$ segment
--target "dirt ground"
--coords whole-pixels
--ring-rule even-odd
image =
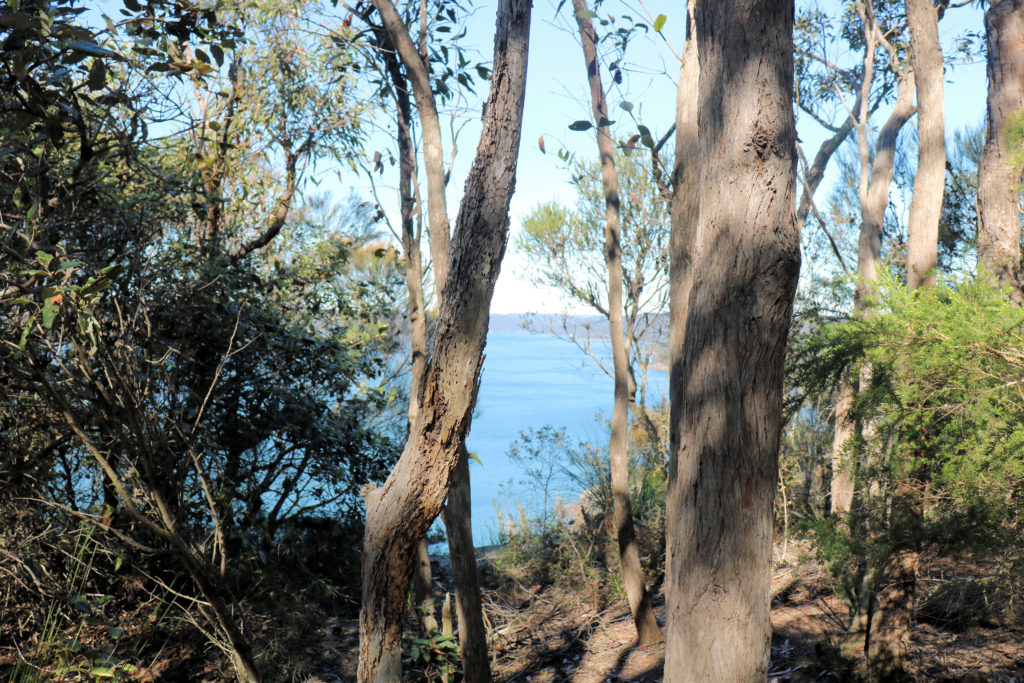
[[[501,591],[485,589],[485,620],[489,630],[493,680],[504,683],[527,681],[534,683],[596,683],[600,681],[662,681],[665,646],[642,649],[635,645],[635,631],[625,601],[603,606],[581,595],[552,587],[506,587]],[[772,655],[769,678],[772,683],[855,680],[829,652],[851,617],[845,603],[834,594],[826,572],[812,562],[805,561],[777,571],[773,578]],[[1024,683],[1024,632],[1005,628],[988,628],[976,625],[966,629],[948,630],[926,623],[915,623],[908,647],[909,672],[916,681]],[[357,642],[355,621],[333,622],[327,629],[334,652],[348,650],[342,681],[354,676]],[[659,620],[664,624],[664,596],[655,592],[653,599]],[[338,677],[324,676],[323,683]]]

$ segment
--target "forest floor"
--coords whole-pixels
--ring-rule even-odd
[[[494,681],[509,683],[515,681],[593,683],[600,681],[662,681],[665,646],[639,648],[626,602],[602,604],[598,598],[554,586],[527,586],[505,583],[501,588],[485,587],[484,596]],[[817,563],[804,557],[800,561],[787,562],[773,574],[773,599],[771,615],[773,631],[769,680],[783,682],[854,680],[829,653],[850,620],[849,608],[836,594],[827,572]],[[1024,683],[1024,632],[1003,626],[976,624],[953,629],[919,621],[913,627],[908,648],[908,669],[914,681]],[[660,622],[664,625],[664,596],[659,591],[652,596]],[[354,669],[356,633],[349,631],[345,642],[353,646],[351,665]],[[789,550],[794,556],[802,550],[799,545]]]

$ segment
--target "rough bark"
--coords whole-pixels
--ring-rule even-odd
[[[769,595],[774,502],[782,412],[783,360],[799,266],[799,235],[795,227],[795,124],[792,106],[793,76],[793,2],[724,0],[696,4],[696,25],[700,70],[698,97],[700,214],[692,257],[692,277],[679,370],[673,396],[680,397],[678,451],[671,466],[672,588],[667,597],[666,681],[764,681],[767,675],[770,647]]]
[[[877,681],[896,681],[910,679],[904,668],[912,618],[917,568],[918,553],[906,550],[895,553],[885,562],[880,571],[879,588],[875,597],[870,621],[871,625],[867,646],[870,679]]]
[[[485,683],[491,680],[485,628],[482,613],[482,600],[472,535],[468,456],[463,443],[457,466],[452,475],[452,483],[444,513],[444,518],[456,591],[456,609],[458,620],[458,631],[464,679],[469,683]],[[462,480],[466,480],[464,485],[458,485]]]
[[[977,242],[979,265],[1000,284],[1013,287],[1015,299],[1020,303],[1024,298],[1020,294],[1021,184],[1021,168],[1013,163],[1013,151],[1010,146],[1009,127],[1024,114],[1024,0],[1002,0],[991,4],[985,15],[988,84],[986,141],[979,167],[979,188],[978,203],[980,223]]]
[[[395,681],[401,678],[401,622],[417,544],[442,508],[470,421],[486,338],[490,302],[508,235],[508,209],[514,185],[524,99],[530,11],[529,0],[503,0],[498,7],[491,88],[476,157],[465,187],[452,246],[452,264],[435,329],[433,349],[428,362],[421,413],[395,469],[367,507],[367,524],[364,538],[360,630],[359,681]]]
[[[605,199],[604,250],[608,279],[608,317],[613,356],[614,397],[609,448],[613,502],[613,521],[617,537],[622,578],[638,635],[639,646],[647,646],[661,641],[662,635],[651,605],[640,562],[633,524],[628,471],[628,416],[630,400],[629,384],[632,374],[629,367],[623,322],[623,273],[621,259],[619,197],[618,177],[615,166],[615,152],[608,125],[596,125],[596,134],[601,160],[603,188]],[[597,37],[584,0],[572,0],[580,34],[588,77],[593,115],[598,124],[608,116],[596,47]]]
[[[935,284],[939,223],[945,186],[946,149],[945,144],[943,58],[938,33],[939,11],[931,0],[905,0],[906,12],[911,42],[911,64],[916,76],[917,116],[919,135],[918,163],[909,215],[908,244],[906,271],[908,290]]]

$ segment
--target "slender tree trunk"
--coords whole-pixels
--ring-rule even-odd
[[[468,453],[463,443],[457,466],[452,475],[452,483],[444,513],[444,517],[456,591],[456,609],[464,678],[469,683],[488,683],[491,677],[485,630],[482,613],[482,598],[473,543],[468,484],[459,486],[460,481],[469,479]],[[459,497],[468,497],[464,501]]]
[[[651,605],[640,562],[633,524],[628,467],[628,415],[630,399],[629,383],[631,378],[625,341],[622,294],[623,280],[621,257],[618,177],[615,166],[615,152],[608,125],[600,125],[608,116],[596,47],[597,37],[584,0],[572,0],[581,38],[588,76],[598,147],[600,152],[605,203],[604,253],[608,275],[608,316],[614,367],[614,398],[609,448],[613,501],[613,520],[617,537],[622,576],[641,647],[660,642],[662,635]]]
[[[856,459],[844,451],[845,445],[855,434],[855,423],[852,417],[852,412],[855,393],[854,386],[850,378],[842,379],[835,409],[833,448],[832,452],[831,511],[833,515],[847,515],[850,511],[853,500],[856,465]]]
[[[978,264],[1000,284],[1013,287],[1015,301],[1024,302],[1020,291],[1021,187],[1021,167],[1014,163],[1010,137],[1010,127],[1024,116],[1024,0],[992,1],[985,15],[988,84],[986,141],[979,167],[979,192],[978,199],[980,223],[977,242]]]
[[[382,51],[388,73],[391,78],[396,107],[398,152],[400,177],[399,182],[400,210],[403,250],[405,258],[405,278],[408,298],[411,347],[411,373],[409,402],[407,416],[407,435],[419,417],[426,363],[426,334],[425,305],[422,281],[422,258],[419,238],[414,225],[414,198],[413,187],[415,171],[415,151],[413,146],[411,129],[412,123],[410,94],[397,57],[394,53]],[[438,628],[432,596],[432,575],[426,538],[419,543],[417,563],[412,582],[413,604],[421,631],[425,634]]]
[[[900,131],[913,114],[914,74],[909,69],[900,74],[897,86],[897,99],[876,140],[874,160],[871,159],[868,137],[868,121],[871,109],[867,105],[874,74],[874,56],[878,45],[877,30],[869,4],[858,3],[863,24],[866,43],[858,119],[856,125],[860,163],[859,200],[862,217],[859,233],[858,252],[858,276],[854,305],[855,315],[870,315],[873,293],[881,261],[882,228],[894,170],[896,143]],[[845,453],[847,441],[854,435],[856,427],[850,414],[855,398],[853,379],[847,378],[841,386],[836,408],[832,455],[833,477],[839,477],[839,482],[833,485],[833,495],[840,494],[832,503],[832,512],[842,515],[849,512],[854,498],[853,485],[859,460]],[[842,494],[848,490],[849,496]]]
[[[917,109],[919,140],[918,163],[909,215],[909,227],[907,261],[907,285],[910,290],[936,284],[936,272],[939,222],[945,186],[946,157],[944,112],[943,108],[944,82],[943,57],[938,35],[939,11],[931,0],[906,0],[906,12],[911,41],[911,63],[916,75]]]
[[[915,73],[909,65],[898,74],[897,98],[889,117],[878,134],[873,162],[870,158],[867,137],[868,107],[863,107],[856,127],[861,168],[859,194],[862,215],[858,252],[858,280],[854,304],[854,315],[870,317],[874,314],[876,289],[881,263],[881,246],[885,210],[888,204],[891,183],[893,178],[896,142],[901,130],[914,112]],[[850,628],[839,647],[846,657],[867,650],[867,641],[873,629],[872,618],[875,601],[875,588],[883,578],[881,568],[869,565],[865,570],[860,593],[861,598]],[[863,23],[866,43],[863,88],[867,93],[873,78],[873,54],[882,39],[870,2],[858,2],[858,9]],[[860,466],[860,458],[844,456],[845,441],[839,441],[843,431],[837,428],[833,448],[833,464],[852,468]],[[871,386],[872,368],[864,365],[859,372],[858,389],[863,392]],[[850,505],[857,505],[857,496],[875,497],[876,482],[866,490],[855,491]],[[849,427],[851,419],[848,413],[839,414],[837,409],[836,421]],[[873,424],[863,426],[865,441],[871,441]],[[868,470],[875,471],[874,457],[869,449]],[[856,394],[849,396],[851,409]],[[872,533],[862,529],[855,533]]]
[[[793,2],[721,0],[696,3],[696,28],[700,68],[698,97],[700,218],[693,241],[692,276],[681,356],[672,395],[681,401],[671,484],[672,568],[665,673],[669,681],[764,681],[768,671],[771,628],[769,617],[773,508],[782,417],[783,361],[800,261],[799,235],[795,227],[796,136],[793,109]]]
[[[433,349],[428,362],[421,415],[393,472],[367,507],[367,524],[364,538],[360,629],[359,681],[379,683],[401,680],[401,623],[417,544],[441,510],[469,427],[486,338],[490,302],[507,240],[508,209],[515,180],[524,100],[530,12],[529,0],[501,0],[497,15],[492,83],[476,158],[467,181],[453,241],[451,269],[435,330]]]
[[[435,281],[445,283],[449,269],[449,226],[446,202],[442,140],[438,114],[430,80],[430,70],[424,59],[417,50],[401,17],[391,0],[370,0],[378,13],[400,59],[405,66],[412,86],[422,130],[424,162],[427,177],[428,193],[427,201],[430,230],[430,245]]]
[[[449,227],[445,189],[446,182],[438,115],[423,52],[417,52],[405,26],[390,0],[379,0],[373,4],[378,10],[397,52],[386,58],[396,66],[399,58],[405,65],[414,91],[423,131],[424,156],[428,189],[428,231],[434,269],[435,297],[440,307],[447,280],[449,268]],[[458,466],[456,473],[464,471],[466,476],[454,476],[451,482],[451,493],[443,520],[446,528],[453,567],[462,568],[476,561],[472,543],[471,514],[471,492],[467,460]],[[414,424],[418,416],[425,370],[426,332],[422,286],[423,271],[418,236],[415,236],[415,276],[419,287],[420,327],[413,327],[413,399],[417,402],[415,415],[410,402],[410,426]],[[459,640],[464,670],[489,675],[489,663],[486,650],[486,637],[481,613],[460,620]],[[431,593],[432,579],[425,538],[419,548],[420,560],[413,581],[414,600],[421,608],[421,624],[424,629],[437,628]],[[457,605],[480,608],[480,589],[475,567],[473,571],[455,571]],[[408,104],[408,91],[405,87],[406,79],[397,72],[392,79]],[[411,229],[411,186],[410,182],[410,211],[408,225]],[[422,351],[421,362],[417,364],[417,351]],[[464,447],[460,449],[463,458],[468,457]],[[453,553],[468,553],[464,558]]]

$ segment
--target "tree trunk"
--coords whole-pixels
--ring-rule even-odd
[[[795,226],[795,125],[792,103],[793,81],[793,2],[721,0],[696,4],[696,28],[700,69],[698,98],[700,216],[693,242],[692,277],[679,369],[673,376],[673,397],[680,399],[677,451],[673,456],[669,517],[672,521],[672,585],[667,599],[669,614],[665,674],[668,681],[764,681],[768,671],[771,629],[769,614],[773,513],[782,412],[783,361],[799,267],[799,235]]]
[[[528,0],[501,0],[497,16],[492,83],[476,157],[466,184],[453,241],[451,268],[436,326],[432,353],[429,358],[420,417],[393,472],[367,508],[367,524],[364,538],[360,630],[359,680],[368,683],[401,679],[401,623],[417,544],[441,510],[470,423],[486,337],[490,302],[507,240],[509,205],[514,184],[524,102],[530,7]]]
[[[946,151],[945,147],[943,97],[944,92],[942,51],[938,35],[938,10],[931,0],[906,0],[906,12],[911,41],[911,63],[916,75],[917,110],[919,137],[918,163],[909,215],[907,266],[907,289],[935,285],[936,273],[939,222],[945,186]]]
[[[452,483],[444,513],[444,518],[455,584],[458,630],[464,678],[469,683],[488,683],[491,679],[485,630],[482,614],[482,600],[472,535],[470,494],[468,481],[463,485],[458,485],[462,480],[469,480],[468,454],[463,444],[457,466],[452,475]]]
[[[680,437],[683,403],[683,369],[682,365],[688,301],[692,282],[692,250],[699,219],[699,142],[697,126],[697,95],[699,84],[698,44],[695,33],[694,16],[696,0],[687,0],[687,34],[676,94],[676,126],[675,155],[672,176],[672,196],[670,214],[671,228],[669,248],[670,254],[670,313],[669,336],[670,367],[669,396],[670,406],[669,429],[669,484],[667,492],[667,511],[681,510],[678,487],[674,484],[681,450]],[[676,578],[679,573],[674,569],[676,552],[675,514],[666,514],[666,552],[665,595],[670,596],[678,593]],[[671,638],[672,612],[666,613],[668,626],[667,638]]]
[[[873,608],[870,614],[870,627],[867,643],[868,674],[871,681],[896,681],[909,679],[904,667],[911,623],[916,579],[918,553],[905,550],[892,554],[879,571]]]
[[[582,43],[589,83],[602,169],[602,182],[605,198],[604,254],[608,275],[608,316],[614,368],[614,397],[609,448],[613,502],[613,520],[617,537],[622,578],[638,635],[638,643],[642,647],[661,642],[662,635],[651,605],[640,562],[633,524],[628,467],[628,417],[630,398],[629,384],[631,376],[625,342],[622,293],[623,277],[621,258],[618,178],[615,166],[615,153],[609,126],[600,124],[608,115],[596,47],[597,37],[584,0],[572,0]]]
[[[854,315],[870,315],[873,307],[872,298],[881,260],[881,245],[885,209],[888,204],[898,135],[913,113],[914,74],[908,70],[900,74],[897,86],[897,101],[877,137],[873,162],[869,151],[868,132],[869,106],[861,105],[856,126],[860,164],[859,200],[862,215],[858,247],[858,279],[854,303]],[[841,386],[836,408],[832,454],[833,476],[841,479],[833,484],[832,512],[843,515],[849,512],[854,498],[853,484],[858,463],[856,458],[844,453],[846,442],[854,435],[856,427],[851,416],[855,395],[852,378],[847,378]],[[862,13],[866,43],[861,102],[867,102],[873,79],[876,43],[873,15]]]
[[[382,50],[387,70],[391,80],[396,105],[397,137],[400,176],[399,187],[402,241],[405,260],[405,278],[408,298],[411,345],[411,368],[409,404],[407,414],[407,435],[419,417],[426,361],[426,334],[425,305],[422,281],[422,259],[419,236],[414,227],[414,196],[415,152],[412,139],[411,103],[406,78],[402,73],[395,53]],[[425,635],[438,627],[432,595],[432,575],[427,545],[424,537],[417,550],[418,559],[412,582],[413,604],[421,631]]]
[[[830,509],[833,515],[845,515],[850,512],[854,494],[854,485],[856,470],[856,458],[845,452],[845,443],[855,435],[855,425],[852,414],[855,391],[851,379],[847,377],[842,380],[835,408]]]
[[[1002,0],[992,2],[985,14],[988,86],[986,143],[979,165],[979,190],[978,199],[980,223],[977,242],[979,265],[1000,284],[1013,287],[1015,301],[1024,301],[1020,291],[1021,187],[1021,167],[1014,163],[1009,130],[1024,114],[1024,0]]]
[[[402,19],[391,0],[370,0],[378,12],[400,60],[405,65],[413,91],[420,120],[428,188],[427,208],[431,234],[430,245],[434,271],[435,282],[445,282],[449,269],[449,227],[446,201],[442,141],[438,114],[430,80],[430,71],[414,44]]]

